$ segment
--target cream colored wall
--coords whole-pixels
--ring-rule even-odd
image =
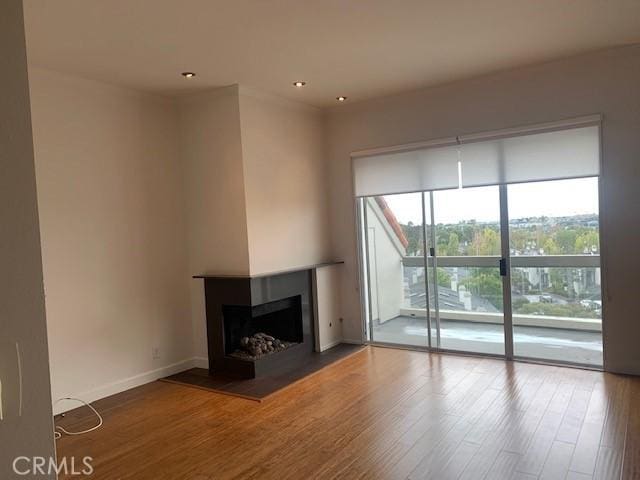
[[[0,70],[6,74],[0,77],[0,229],[0,374],[2,409],[0,424],[0,478],[15,478],[12,466],[14,459],[19,456],[52,458],[55,454],[49,375],[49,365],[38,216],[25,44],[21,0],[8,0],[0,4]],[[56,478],[54,473],[40,478]],[[22,368],[22,380],[19,374],[20,363]],[[17,367],[9,369],[9,364]]]
[[[195,270],[192,274],[211,272],[234,274],[245,274],[249,272],[249,261],[244,177],[243,172],[238,86],[231,86],[185,97],[179,100],[180,142],[180,156],[186,175],[187,211],[189,230],[189,244],[190,264]]]
[[[250,273],[255,274],[323,262],[330,259],[330,239],[328,225],[328,198],[325,174],[323,124],[321,113],[317,109],[241,88],[240,103],[240,117],[249,249]]]
[[[53,397],[74,396],[92,400],[165,375],[170,371],[190,366],[192,355],[192,333],[189,302],[186,236],[183,196],[182,167],[178,153],[177,110],[173,100],[135,92],[40,69],[31,69],[31,87],[35,151],[49,338]],[[153,359],[153,348],[158,348],[160,358]]]
[[[362,339],[357,275],[355,225],[349,153],[354,150],[419,141],[596,113],[603,113],[602,146],[603,152],[601,214],[605,292],[604,317],[605,366],[608,370],[640,374],[640,350],[636,344],[640,334],[640,324],[635,320],[640,305],[637,299],[637,274],[640,270],[640,257],[634,253],[640,243],[640,191],[637,186],[640,175],[640,98],[637,93],[640,82],[640,45],[616,49],[486,76],[472,80],[334,108],[329,112],[327,125],[333,243],[334,255],[347,261],[344,270],[342,292],[345,337],[354,340]]]
[[[165,374],[167,370],[189,367],[193,358],[204,359],[207,355],[203,283],[190,277],[202,273],[244,274],[283,269],[326,260],[329,247],[327,204],[324,179],[322,119],[318,111],[251,92],[241,100],[237,85],[174,99],[146,95],[34,67],[32,84],[37,173],[42,219],[44,268],[51,335],[52,388],[54,397],[74,395],[90,401]],[[152,359],[156,346],[161,359]]]
[[[367,210],[367,237],[369,244],[368,258],[369,262],[371,313],[374,325],[386,322],[400,315],[400,311],[404,304],[404,276],[402,261],[405,251],[391,228],[382,211],[375,201],[370,199],[365,203]]]
[[[181,141],[181,158],[186,171],[187,213],[189,237],[189,273],[256,274],[320,262],[328,259],[330,244],[323,150],[323,118],[318,110],[237,86],[231,86],[179,98]],[[200,360],[207,357],[203,280],[192,280],[191,291],[195,354]]]
[[[226,274],[256,274],[320,262],[327,260],[330,247],[325,179],[323,120],[319,110],[236,86],[230,86],[179,98],[182,161],[186,170],[187,213],[189,237],[189,267],[191,274],[211,273]],[[196,357],[203,359],[207,357],[203,280],[192,280],[191,297],[195,352]]]
[[[335,286],[339,284],[340,276],[341,264],[323,266],[314,270],[312,275],[314,291],[316,296],[315,301],[315,331],[317,335],[316,342],[316,351],[324,351],[338,344],[342,341],[342,323],[340,313],[340,290]]]
[[[185,181],[189,261],[189,275],[208,273],[229,274],[248,274],[250,270],[247,227],[247,219],[240,124],[239,95],[237,86],[230,86],[184,97],[179,99],[180,155]],[[193,279],[190,284],[195,355],[199,358],[207,358],[203,280]]]

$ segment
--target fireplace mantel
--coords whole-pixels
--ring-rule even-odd
[[[193,276],[192,278],[198,279],[215,278],[238,278],[247,279],[269,277],[284,274],[317,269],[328,266],[340,264],[344,264],[344,261],[331,261],[284,269],[282,270],[256,274],[253,275],[249,274],[239,274],[217,273],[207,273]]]
[[[315,302],[316,294],[314,283],[316,272],[320,268],[344,262],[328,262],[255,275],[204,274],[193,277],[204,280],[207,334],[210,374],[224,374],[248,378],[277,374],[304,364],[315,353],[318,337]],[[282,351],[270,353],[258,358],[239,358],[232,353],[239,340],[232,332],[241,332],[245,338],[261,331],[259,325],[270,325],[273,331],[262,330],[267,335],[295,344]],[[284,303],[298,306],[293,310],[279,310],[274,307]],[[281,316],[276,319],[264,316],[264,311]],[[287,329],[279,328],[281,322],[293,322]]]

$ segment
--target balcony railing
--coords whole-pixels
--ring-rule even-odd
[[[536,256],[511,256],[509,265],[513,268],[600,268],[600,255],[538,255]],[[499,268],[500,256],[438,256],[437,261],[437,267],[492,267]],[[424,257],[420,256],[415,256],[411,257],[403,257],[402,262],[405,267],[424,267]],[[428,267],[433,267],[434,257],[427,257]]]
[[[536,256],[512,256],[510,260],[510,268],[600,268],[600,255],[538,255]],[[512,316],[514,326],[527,326],[565,329],[600,332],[602,323],[600,318],[588,318],[548,315],[534,314],[524,314],[514,312]],[[439,256],[435,262],[438,268],[456,267],[461,268],[494,268],[498,270],[501,256]],[[503,313],[445,309],[441,307],[439,310],[441,319],[498,324],[503,323]],[[425,261],[423,256],[402,257],[402,266],[407,267],[425,267]],[[416,317],[426,316],[426,310],[422,308],[415,308],[409,305],[405,305],[400,310],[401,315]],[[427,267],[434,268],[434,257],[427,257]]]
[[[568,317],[513,314],[512,317],[514,326],[525,326],[555,328],[594,332],[602,332],[602,323],[600,319]],[[503,324],[503,313],[498,313],[478,312],[440,309],[440,315],[441,319],[494,324]],[[400,308],[400,314],[404,316],[419,317],[426,317],[426,311],[423,309],[411,308]]]

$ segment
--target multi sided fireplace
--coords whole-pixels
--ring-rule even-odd
[[[311,269],[257,276],[198,276],[204,278],[209,358],[209,369],[211,373],[232,375],[243,379],[283,373],[304,363],[314,353],[314,346]]]

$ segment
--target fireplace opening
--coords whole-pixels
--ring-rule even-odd
[[[252,360],[287,349],[295,345],[303,342],[303,335],[301,295],[253,306],[222,305],[225,348],[225,355],[248,360]]]

